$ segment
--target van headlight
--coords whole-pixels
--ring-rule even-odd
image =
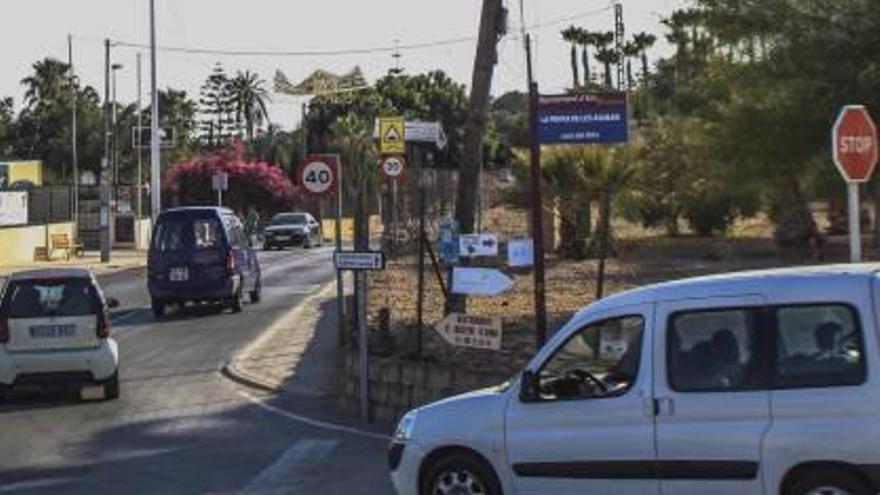
[[[417,415],[417,410],[412,410],[403,416],[403,417],[398,424],[393,437],[393,442],[404,443],[410,440],[414,429]]]

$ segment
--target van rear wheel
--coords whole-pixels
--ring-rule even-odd
[[[850,474],[845,471],[839,470],[820,469],[806,474],[795,482],[790,491],[784,495],[870,495],[877,492],[869,489],[863,481],[857,477]]]
[[[164,301],[156,298],[152,298],[151,301],[151,306],[154,317],[159,318],[163,317],[165,313],[165,306],[166,306]]]

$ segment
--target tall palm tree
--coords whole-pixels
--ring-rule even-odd
[[[655,35],[645,32],[641,32],[634,35],[633,42],[638,48],[641,60],[642,70],[642,76],[643,80],[647,80],[649,68],[648,67],[647,50],[651,48],[656,43],[657,39]]]
[[[590,68],[589,47],[595,44],[596,33],[583,29],[578,34],[577,40],[579,45],[582,47],[582,61],[584,73],[584,86],[589,85],[592,79],[592,72]]]
[[[561,32],[563,40],[571,44],[570,54],[571,60],[571,65],[573,77],[573,88],[577,89],[580,85],[577,54],[577,47],[580,41],[583,31],[575,26],[571,26]],[[588,80],[588,75],[585,73],[585,84]]]
[[[255,127],[261,126],[264,121],[268,121],[268,114],[266,105],[269,100],[269,93],[265,86],[265,81],[259,78],[258,74],[247,71],[243,72],[239,71],[230,83],[235,112],[236,122],[241,130],[241,124],[244,123],[248,141],[253,141]]]
[[[626,68],[627,88],[629,90],[633,89],[634,83],[632,64],[632,58],[638,58],[640,54],[640,47],[633,41],[627,41],[624,45],[622,55],[625,61]]]
[[[64,103],[68,97],[69,82],[68,65],[55,59],[47,58],[36,62],[32,65],[34,74],[21,80],[21,84],[26,87],[24,102],[27,108],[33,110],[38,107],[43,108],[54,103]]]
[[[620,55],[613,46],[615,36],[614,33],[609,31],[595,34],[594,44],[596,47],[595,59],[604,66],[605,75],[604,80],[606,88],[613,88],[612,70],[611,67],[620,61]]]

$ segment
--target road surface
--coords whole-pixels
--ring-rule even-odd
[[[259,253],[263,269],[263,301],[236,314],[201,308],[175,309],[161,321],[154,321],[150,311],[143,270],[121,272],[100,277],[106,295],[118,298],[123,305],[112,313],[113,334],[120,346],[121,399],[115,401],[79,400],[66,390],[17,390],[14,398],[0,406],[0,493],[61,493],[70,494],[121,493],[255,493],[388,494],[392,492],[385,467],[385,441],[381,435],[366,435],[316,426],[302,420],[303,416],[328,420],[335,412],[317,399],[288,396],[267,396],[229,381],[218,371],[239,350],[266,330],[272,323],[333,277],[330,248]]]

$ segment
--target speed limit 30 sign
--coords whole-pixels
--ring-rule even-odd
[[[299,169],[298,174],[298,178],[304,189],[308,193],[314,195],[326,195],[334,192],[338,181],[338,157],[334,155],[313,155],[307,157]]]
[[[391,179],[395,179],[401,176],[405,167],[405,158],[397,155],[385,156],[381,161],[381,169],[385,176]]]

